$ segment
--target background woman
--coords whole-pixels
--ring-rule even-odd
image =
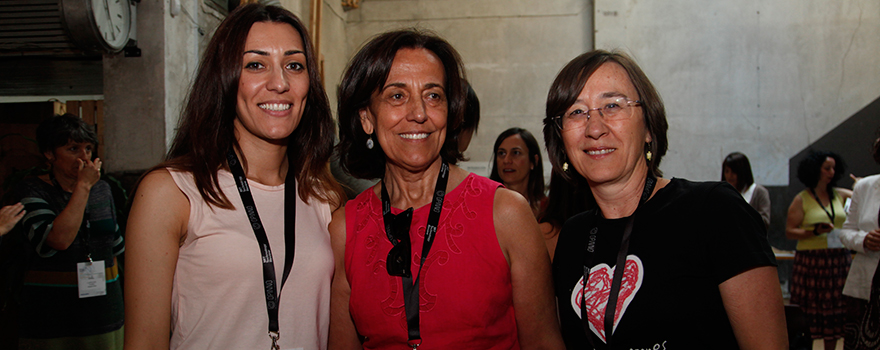
[[[509,189],[516,191],[526,198],[536,217],[546,204],[545,187],[543,175],[543,165],[540,148],[534,136],[528,131],[521,128],[515,127],[506,130],[499,135],[494,145],[493,150],[494,157],[490,174],[490,179],[502,183]]]
[[[844,343],[844,348],[848,350],[880,349],[880,317],[875,314],[866,318],[869,299],[877,303],[880,294],[872,295],[872,290],[880,290],[880,279],[877,274],[880,257],[880,227],[878,223],[880,212],[880,173],[860,179],[855,185],[849,211],[841,232],[841,241],[846,248],[857,252],[852,261],[843,291],[847,309]],[[880,137],[873,142],[873,158],[880,165]],[[870,321],[874,323],[866,324],[862,321]]]
[[[771,206],[769,197],[769,193],[766,188],[755,183],[749,160],[743,153],[737,152],[733,152],[724,158],[722,166],[722,175],[721,180],[730,183],[742,196],[761,216],[766,227],[769,227]]]
[[[786,226],[786,238],[798,240],[791,280],[791,303],[799,305],[807,317],[813,339],[821,338],[825,340],[825,349],[834,349],[838,338],[843,336],[845,305],[841,294],[851,260],[851,254],[843,247],[836,229],[841,228],[846,219],[844,208],[845,200],[851,196],[851,191],[834,187],[844,173],[845,167],[842,158],[831,152],[812,152],[800,162],[797,171],[798,178],[807,188],[795,196],[788,210]]]
[[[550,88],[543,131],[554,170],[573,180],[586,181],[597,208],[568,219],[560,234],[553,263],[553,272],[563,336],[569,349],[599,348],[627,349],[698,348],[729,349],[786,348],[786,332],[781,294],[775,264],[761,219],[731,187],[718,182],[698,183],[680,179],[664,180],[658,167],[667,147],[667,125],[663,104],[649,80],[632,59],[620,53],[593,50],[574,59],[563,68]]]
[[[561,348],[552,296],[548,259],[538,228],[525,199],[497,183],[465,171],[454,164],[462,158],[457,140],[465,104],[465,92],[461,85],[462,64],[457,52],[444,39],[414,29],[383,33],[366,44],[350,62],[339,90],[340,153],[342,166],[356,178],[380,178],[378,184],[347,203],[346,207],[335,212],[330,228],[336,257],[331,324],[331,349],[399,349],[420,343],[419,349],[510,349]]]
[[[26,267],[21,295],[19,349],[121,349],[123,334],[123,299],[116,257],[126,248],[116,220],[116,213],[109,184],[100,179],[101,160],[92,156],[97,146],[97,138],[94,130],[76,115],[66,114],[48,119],[40,124],[37,130],[37,141],[40,150],[49,161],[50,167],[48,174],[22,181],[13,197],[24,205],[27,213],[19,226],[30,230],[23,233],[36,255]],[[104,282],[93,288],[79,288],[78,281],[82,278],[93,278]]]
[[[292,13],[277,7],[252,4],[239,7],[221,23],[210,42],[200,66],[178,131],[166,161],[144,176],[134,199],[129,221],[129,277],[126,282],[126,349],[255,349],[267,349],[275,343],[269,334],[281,335],[278,344],[281,348],[326,349],[329,323],[329,289],[334,265],[327,227],[332,208],[343,194],[329,172],[328,161],[332,151],[334,128],[327,99],[319,77],[314,54],[306,28]]]

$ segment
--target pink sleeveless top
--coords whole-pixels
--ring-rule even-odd
[[[513,305],[510,270],[501,250],[495,231],[492,213],[495,191],[501,184],[470,173],[463,182],[445,196],[436,238],[421,272],[420,287],[420,329],[422,341],[419,350],[442,349],[519,349]],[[401,278],[389,276],[385,266],[387,255],[392,246],[385,234],[381,200],[370,188],[346,204],[346,225],[345,268],[351,288],[350,311],[359,333],[365,338],[364,349],[405,349],[407,341],[407,330]],[[410,231],[412,246],[412,272],[418,272],[430,204],[415,210]],[[398,208],[392,208],[393,215],[403,211]]]
[[[172,329],[170,349],[269,349],[272,343],[268,335],[268,317],[265,298],[260,249],[246,214],[240,210],[230,210],[208,206],[197,190],[191,174],[168,169],[174,181],[191,203],[186,237],[180,249],[172,286]],[[322,350],[328,348],[330,284],[335,267],[328,229],[331,214],[329,205],[314,198],[307,204],[296,195],[296,240],[294,262],[289,276],[281,291],[279,310],[280,344],[282,349]],[[277,279],[282,277],[286,252],[284,242],[284,185],[270,186],[247,180],[272,250]],[[243,207],[232,173],[221,169],[218,173],[219,187],[237,209]]]

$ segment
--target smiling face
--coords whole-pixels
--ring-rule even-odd
[[[246,40],[237,95],[237,117],[234,122],[236,136],[239,142],[260,140],[286,144],[286,139],[298,126],[304,109],[309,86],[309,80],[303,43],[299,32],[287,23],[257,22],[251,27]]]
[[[67,144],[56,148],[50,152],[44,154],[49,161],[53,172],[56,177],[64,177],[75,181],[78,177],[80,163],[91,159],[94,148],[94,144],[87,142],[76,142],[70,139]]]
[[[440,159],[440,153],[446,137],[447,115],[448,109],[445,86],[445,72],[442,64],[438,57],[427,49],[401,49],[396,53],[386,83],[373,94],[369,106],[359,111],[364,131],[368,134],[374,134],[385,153],[389,165],[397,166],[410,170],[424,169]]]
[[[496,151],[495,158],[498,174],[499,177],[505,185],[509,187],[513,184],[528,184],[530,171],[534,166],[533,161],[530,160],[528,147],[522,138],[519,134],[514,134],[504,139]]]
[[[645,143],[651,141],[651,137],[645,125],[642,108],[632,105],[629,118],[607,122],[598,114],[587,121],[582,127],[562,130],[562,138],[568,158],[576,170],[587,179],[591,186],[630,180],[634,174],[639,175],[637,181],[641,181],[648,171],[645,156]],[[590,76],[575,102],[565,113],[569,114],[576,109],[586,110],[607,105],[608,101],[621,97],[634,101],[640,99],[625,70],[616,63],[609,62],[602,65]]]

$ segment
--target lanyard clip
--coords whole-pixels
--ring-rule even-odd
[[[278,345],[278,341],[280,337],[280,333],[271,331],[270,330],[269,335],[272,340],[271,350],[280,350],[280,346]]]
[[[87,256],[89,263],[93,263],[94,262],[92,258],[90,253],[88,253]]]
[[[421,339],[411,339],[413,340],[409,340],[407,343],[413,350],[417,349],[420,345],[421,343]]]

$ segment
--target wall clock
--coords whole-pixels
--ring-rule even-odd
[[[128,42],[134,21],[131,8],[135,6],[131,0],[60,0],[62,22],[68,34],[78,48],[88,52],[114,53],[122,50]]]

